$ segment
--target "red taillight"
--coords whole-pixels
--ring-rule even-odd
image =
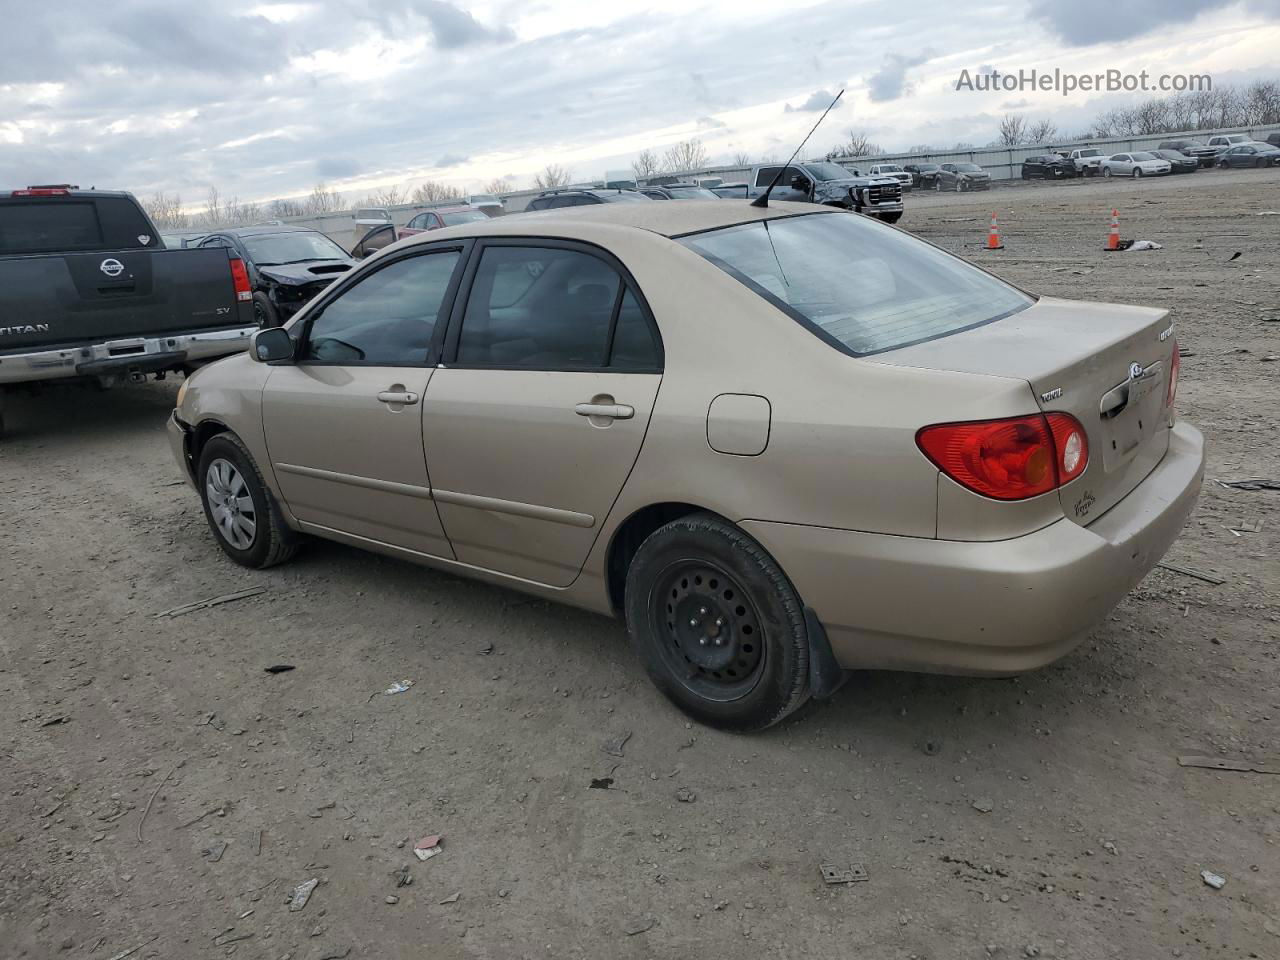
[[[29,197],[62,196],[69,195],[69,189],[52,187],[32,187],[24,190],[16,190],[11,192],[11,197]]]
[[[236,297],[237,301],[251,301],[253,296],[246,266],[243,260],[237,257],[230,260],[231,270]]]
[[[944,424],[926,427],[917,432],[916,441],[921,450],[943,473],[970,490],[998,500],[1023,500],[1048,492],[1078,476],[1087,466],[1088,448],[1085,431],[1076,419],[1068,414],[1055,412],[1000,420]]]
[[[1173,345],[1171,360],[1170,376],[1167,394],[1166,404],[1168,408],[1172,409],[1175,401],[1180,369],[1180,350],[1176,339]]]

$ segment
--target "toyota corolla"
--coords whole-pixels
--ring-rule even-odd
[[[1167,310],[1036,297],[898,230],[854,213],[802,204],[692,201],[678,204],[606,204],[465,224],[396,242],[341,278],[284,326],[256,332],[249,352],[205,367],[183,384],[169,429],[175,454],[201,497],[213,538],[236,563],[263,568],[287,559],[307,536],[326,537],[623,618],[641,663],[668,698],[700,721],[737,730],[768,727],[812,697],[830,696],[850,669],[881,668],[996,675],[1032,670],[1069,652],[1161,558],[1180,531],[1201,489],[1204,444],[1198,430],[1174,417],[1179,351]]]

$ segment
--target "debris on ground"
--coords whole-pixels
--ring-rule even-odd
[[[994,801],[990,798],[976,798],[972,803],[972,808],[982,813],[989,813],[993,811],[994,807]]]
[[[687,803],[692,803],[696,801],[696,796],[695,792],[686,787],[682,787],[676,792],[675,797],[678,802]]]
[[[1105,851],[1112,855],[1118,855],[1118,850],[1114,842],[1110,841],[1104,841],[1101,845]]]
[[[70,718],[64,715],[59,715],[41,723],[41,727],[47,727],[64,724],[70,722]]]
[[[1267,490],[1280,490],[1280,479],[1257,477],[1232,480],[1217,478],[1210,478],[1211,482],[1225,488],[1250,491]]]
[[[931,738],[923,741],[921,745],[922,752],[930,756],[938,755],[941,751],[942,747],[942,741],[937,738]]]
[[[151,794],[139,820],[136,833],[137,839],[139,843],[143,842],[143,826],[147,817],[156,798],[164,786],[176,771],[186,762],[184,757],[174,765],[156,787]]]
[[[154,618],[172,618],[215,606],[259,595],[265,593],[268,588],[260,586],[209,598],[180,606],[155,614]]]
[[[1219,875],[1208,870],[1202,870],[1201,876],[1204,883],[1217,890],[1222,889],[1226,883],[1226,879]]]
[[[413,851],[416,857],[421,861],[425,861],[433,857],[442,852],[442,835],[429,835],[418,840],[414,845]]]
[[[220,860],[230,844],[226,841],[222,840],[217,840],[208,847],[202,850],[201,854],[208,862],[215,863]]]
[[[1220,585],[1226,583],[1225,579],[1208,574],[1186,567],[1167,562],[1162,562],[1156,565],[1161,568],[1203,581],[1215,585]]]
[[[1250,519],[1242,519],[1234,526],[1229,528],[1232,532],[1241,533],[1257,533],[1262,531],[1264,525],[1264,521],[1260,519],[1248,520]]]
[[[393,682],[389,687],[382,691],[382,694],[387,696],[399,694],[407,691],[414,685],[416,681],[411,679]]]
[[[654,926],[655,920],[651,917],[639,917],[628,920],[624,926],[624,931],[627,936],[633,936],[647,931]]]
[[[1263,774],[1280,774],[1280,762],[1274,762],[1270,763],[1242,758],[1227,758],[1189,755],[1176,758],[1179,766],[1238,772],[1253,772]]]
[[[225,946],[234,943],[252,938],[255,934],[251,931],[237,934],[234,931],[234,927],[212,938],[215,946]]]
[[[318,878],[313,878],[296,886],[293,891],[288,906],[289,912],[297,912],[304,909],[319,882]]]
[[[603,751],[611,756],[622,758],[625,745],[632,736],[632,731],[626,730],[605,742],[602,747]]]
[[[492,642],[486,640],[477,645],[476,652],[481,655],[488,655],[492,653],[494,649],[494,646]]]
[[[1163,245],[1154,241],[1146,240],[1136,240],[1121,248],[1131,252],[1157,250],[1163,249]]]
[[[158,939],[160,935],[156,935],[133,947],[118,953],[109,958],[109,960],[122,960],[136,953],[144,947]]]
[[[388,895],[384,898],[384,902],[389,905],[394,905],[399,903],[399,897],[395,895]]]
[[[297,668],[293,665],[289,664],[278,664],[265,667],[264,671],[270,674],[278,674],[291,671]]]
[[[614,778],[610,776],[598,778],[592,778],[589,784],[589,789],[610,789],[614,783]]]
[[[345,960],[351,953],[352,947],[348,945],[344,947],[334,948],[328,948],[319,956],[314,960]]]
[[[458,902],[460,896],[460,892],[456,892],[451,895],[439,901],[438,900],[439,905],[444,905]]]
[[[869,876],[864,866],[858,862],[846,865],[828,862],[821,864],[820,869],[824,882],[829,885],[842,884],[850,884],[869,880]]]
[[[413,884],[413,878],[408,865],[404,865],[400,870],[396,872],[396,887],[399,888]]]

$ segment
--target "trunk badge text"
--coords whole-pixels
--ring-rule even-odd
[[[1047,403],[1059,399],[1063,394],[1063,390],[1061,387],[1057,387],[1041,394],[1040,398],[1043,403]]]

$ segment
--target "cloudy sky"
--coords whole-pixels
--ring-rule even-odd
[[[821,153],[855,128],[892,150],[919,143],[989,142],[1004,112],[1051,117],[1069,132],[1126,95],[956,92],[960,70],[1039,68],[1079,72],[1210,73],[1217,85],[1280,77],[1280,0],[1027,0],[955,3],[951,0],[791,0],[787,3],[651,0],[610,4],[580,0],[362,0],[283,2],[159,0],[55,0],[11,10],[0,36],[0,187],[63,181],[149,193],[161,189],[197,203],[214,184],[227,196],[261,200],[305,193],[320,179],[348,193],[433,178],[471,189],[500,176],[525,187],[537,170],[555,161],[585,180],[628,166],[637,151],[699,136],[715,161],[737,154],[786,155],[841,86],[848,91],[806,152]]]

